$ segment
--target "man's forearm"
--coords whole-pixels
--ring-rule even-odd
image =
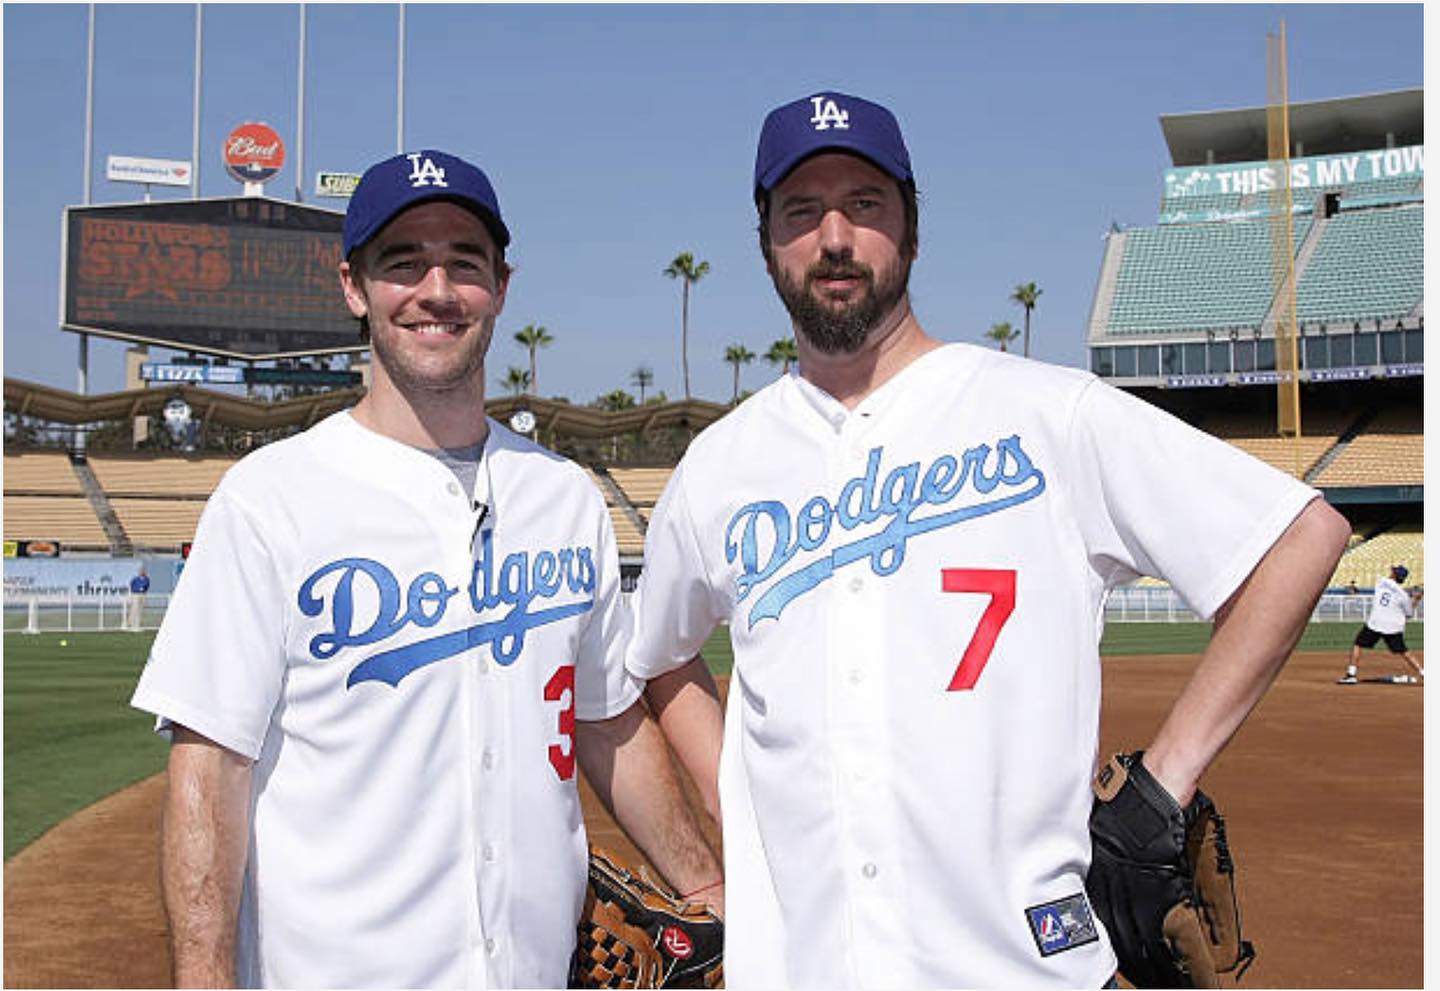
[[[696,901],[705,901],[723,912],[722,872],[718,859],[707,843],[692,808],[685,799],[659,727],[638,700],[627,712],[608,720],[577,723],[576,746],[580,764],[598,797],[637,847],[682,896],[697,892]]]
[[[248,842],[251,762],[183,728],[176,727],[168,768],[168,783],[162,823],[162,889],[169,926],[176,987],[233,987],[235,983],[235,931]]]
[[[646,699],[665,738],[698,789],[708,814],[719,824],[720,819],[718,796],[718,767],[723,738],[723,714],[716,685],[702,658],[698,656],[680,668],[650,680],[646,689]]]
[[[1151,772],[1183,805],[1190,801],[1201,775],[1241,725],[1282,668],[1299,639],[1351,533],[1348,522],[1319,498],[1305,508],[1255,568],[1244,584],[1217,614],[1214,633],[1193,675],[1145,755],[1144,762]]]

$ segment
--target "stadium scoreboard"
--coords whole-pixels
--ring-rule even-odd
[[[341,259],[342,213],[259,197],[67,208],[64,218],[62,329],[172,348],[256,360],[298,355],[362,350],[356,324],[339,291],[337,268]]]

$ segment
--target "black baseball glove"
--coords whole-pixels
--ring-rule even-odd
[[[1141,763],[1142,752],[1116,756],[1101,768],[1094,785],[1096,798],[1091,811],[1092,864],[1085,884],[1094,909],[1106,927],[1123,976],[1137,988],[1219,988],[1218,974],[1234,971],[1237,980],[1256,956],[1252,944],[1242,938],[1234,869],[1223,820],[1209,797],[1197,790],[1195,798],[1183,809]]]
[[[631,872],[604,848],[590,848],[589,887],[578,927],[577,947],[571,962],[570,988],[717,988],[723,983],[723,922],[706,906],[676,899],[650,878],[644,868]]]

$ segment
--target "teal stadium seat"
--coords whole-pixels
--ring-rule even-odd
[[[1273,297],[1270,225],[1263,221],[1240,221],[1137,228],[1127,232],[1123,258],[1117,277],[1107,328],[1109,334],[1144,334],[1256,327],[1262,322]],[[1295,219],[1293,244],[1298,245],[1308,233],[1312,218],[1298,215]]]
[[[1297,317],[1303,322],[1340,322],[1358,319],[1387,319],[1408,315],[1423,298],[1423,206],[1408,206],[1342,211],[1327,222],[1320,242],[1296,289]]]

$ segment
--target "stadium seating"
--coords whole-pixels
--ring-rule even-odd
[[[1396,531],[1382,533],[1369,539],[1356,542],[1347,550],[1338,563],[1332,585],[1342,586],[1352,583],[1361,588],[1371,588],[1378,577],[1387,576],[1391,567],[1396,564],[1404,564],[1411,571],[1406,586],[1424,586],[1424,539],[1422,531]]]
[[[1247,193],[1213,193],[1206,195],[1178,196],[1162,198],[1160,209],[1162,215],[1182,212],[1193,218],[1201,217],[1210,211],[1232,212],[1254,207],[1255,203],[1247,203]],[[1248,199],[1255,200],[1253,193]]]
[[[87,460],[101,486],[110,497],[125,496],[182,496],[207,498],[214,490],[223,475],[238,460],[231,457],[204,457],[93,455]]]
[[[622,555],[643,555],[644,545],[644,536],[621,507],[610,504],[606,504],[608,509],[616,537],[618,551]]]
[[[1141,334],[1176,331],[1222,330],[1257,327],[1264,319],[1275,293],[1271,269],[1271,228],[1265,222],[1247,222],[1191,224],[1132,229],[1126,233],[1123,257],[1116,281],[1106,332],[1113,334]],[[1298,245],[1308,233],[1311,219],[1296,217],[1293,242]]]
[[[193,539],[205,502],[200,500],[146,499],[116,497],[110,499],[110,504],[126,533],[137,546],[150,547],[172,547]]]
[[[1319,486],[1337,486],[1424,485],[1423,419],[1421,411],[1417,410],[1389,410],[1367,425],[1314,480]]]
[[[611,470],[610,474],[642,516],[648,520],[650,513],[673,472],[673,468],[616,468]]]
[[[1329,412],[1302,414],[1302,437],[1288,438],[1277,436],[1275,418],[1261,415],[1231,416],[1203,423],[1203,429],[1294,477],[1303,478],[1339,440],[1341,435],[1352,425],[1352,417]]]
[[[203,456],[95,454],[86,459],[128,537],[139,548],[170,548],[192,539],[204,504],[224,474],[238,459],[224,456]]]
[[[14,495],[8,490],[4,497],[4,538],[8,540],[56,540],[73,547],[109,549],[109,539],[85,496],[54,496]],[[12,482],[7,475],[6,483],[7,489]]]
[[[84,495],[81,483],[70,463],[68,455],[57,451],[29,451],[21,453],[5,453],[4,458],[4,490],[7,496],[11,494]]]
[[[4,537],[8,540],[58,540],[67,545],[101,549],[108,548],[109,541],[88,499],[67,454],[57,451],[26,451],[4,454]]]
[[[1326,222],[1318,247],[1300,279],[1296,293],[1296,313],[1301,322],[1336,322],[1360,319],[1382,319],[1407,315],[1423,297],[1423,206],[1405,206],[1393,208],[1343,211]]]

